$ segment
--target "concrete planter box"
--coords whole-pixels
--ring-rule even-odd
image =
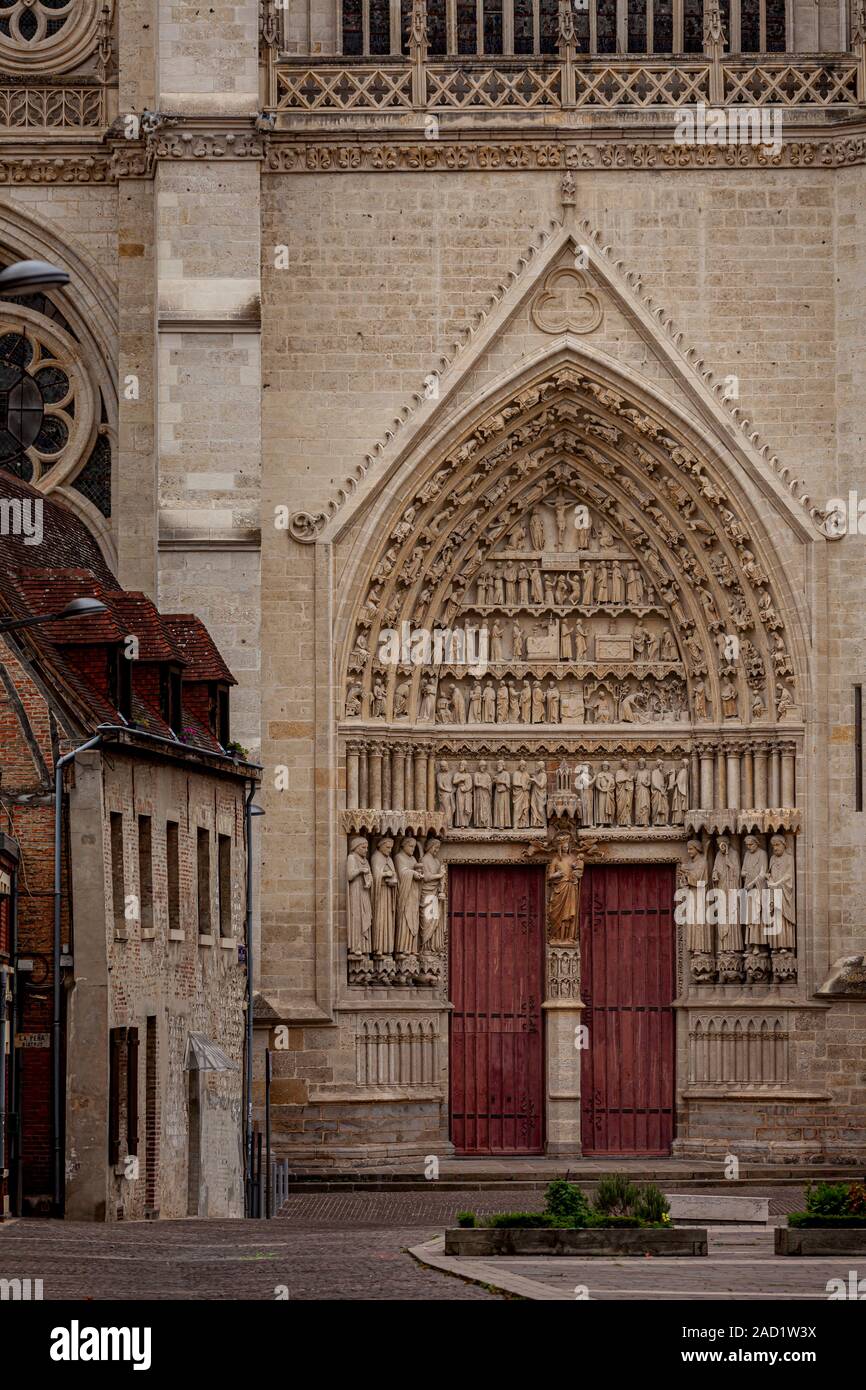
[[[807,1256],[825,1256],[846,1255],[866,1257],[866,1226],[859,1228],[846,1227],[840,1228],[820,1227],[816,1228],[776,1227],[774,1236],[775,1254],[780,1255]]]
[[[707,1233],[705,1229],[605,1228],[574,1229],[458,1228],[445,1230],[445,1254],[451,1255],[481,1257],[496,1255],[533,1255],[594,1256],[607,1257],[655,1255],[672,1256],[705,1256],[707,1252]]]

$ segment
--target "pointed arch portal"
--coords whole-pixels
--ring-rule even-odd
[[[631,998],[621,1007],[676,1018],[679,1101],[725,1085],[727,1054],[708,1078],[706,1038],[723,999],[737,995],[743,1017],[729,1022],[745,1035],[785,1033],[785,1011],[799,999],[810,867],[796,851],[807,789],[799,769],[817,684],[809,659],[809,607],[796,572],[810,573],[813,527],[764,475],[752,474],[700,422],[567,340],[543,361],[426,432],[320,536],[320,574],[336,581],[328,726],[343,772],[330,843],[345,856],[345,929],[340,898],[334,904],[338,1005],[360,1018],[375,1000],[441,1009],[442,1078],[447,1070],[449,954],[465,945],[449,905],[449,870],[483,864],[493,900],[475,904],[480,920],[496,922],[496,901],[518,862],[545,868],[543,1025],[545,1055],[544,1138],[547,1152],[606,1151],[592,1116],[617,1112],[624,1091],[603,1095],[584,1057],[581,1141],[581,1031],[589,979],[581,974],[580,926],[583,883],[609,884],[612,906],[594,901],[593,918],[645,953],[633,923],[652,918],[652,950],[674,966],[668,994],[644,971],[653,999]],[[641,1099],[632,1086],[628,1125],[612,1149],[658,1153],[669,1141],[675,1097]],[[640,1052],[671,1045],[672,1032],[629,1034],[630,1075],[674,1078],[667,1060]],[[783,1065],[776,1050],[743,1049],[746,1087],[773,1086]],[[460,1133],[467,1132],[464,1042],[460,1044]],[[491,1095],[479,1097],[480,1115],[490,1114],[503,1079],[494,1066]],[[673,900],[649,914],[642,886]],[[610,1008],[607,1041],[624,1036]],[[491,927],[489,969],[498,967]],[[609,866],[589,879],[587,865]]]

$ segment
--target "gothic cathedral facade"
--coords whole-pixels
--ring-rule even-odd
[[[200,0],[0,0],[0,248],[5,262],[39,256],[71,271],[67,289],[3,302],[1,464],[83,518],[124,587],[204,620],[237,679],[234,736],[264,768],[254,963],[258,1052],[272,1049],[275,1147],[301,1165],[422,1164],[426,1155],[659,1155],[766,1162],[866,1160],[866,870],[861,693],[866,667],[863,438],[866,431],[866,27],[863,0]]]

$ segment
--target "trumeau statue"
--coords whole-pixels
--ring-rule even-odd
[[[584,870],[584,858],[582,854],[572,852],[570,837],[564,834],[556,840],[556,852],[550,863],[548,871],[549,898],[548,903],[548,941],[551,946],[573,946],[578,944],[580,885]]]

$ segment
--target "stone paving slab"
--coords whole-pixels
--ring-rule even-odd
[[[772,1231],[746,1230],[739,1242],[731,1240],[731,1227],[709,1232],[709,1255],[692,1260],[656,1257],[642,1259],[554,1256],[476,1258],[445,1256],[442,1236],[411,1249],[411,1256],[428,1266],[531,1301],[700,1301],[704,1300],[789,1302],[828,1299],[827,1281],[840,1277],[847,1283],[850,1258],[775,1258],[772,1249]]]

